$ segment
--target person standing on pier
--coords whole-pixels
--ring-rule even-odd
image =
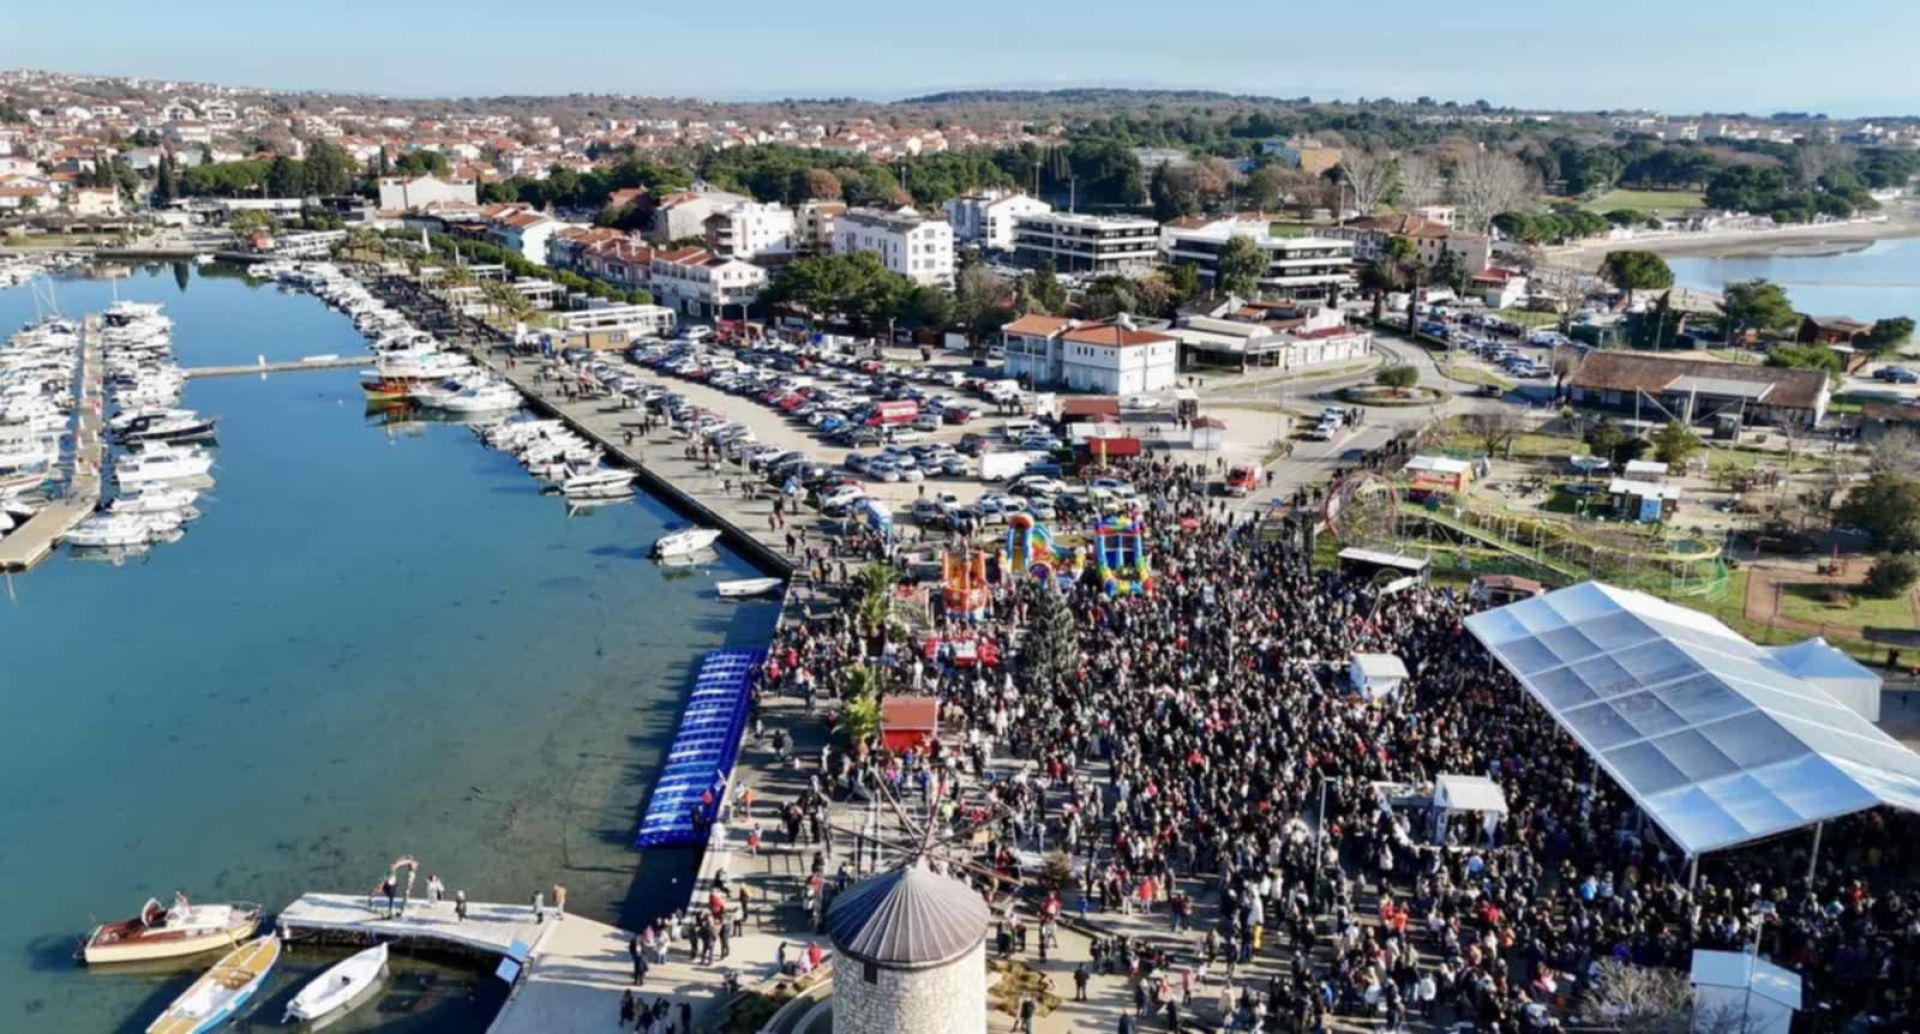
[[[438,903],[443,900],[445,891],[444,884],[436,874],[430,874],[427,885],[428,898],[431,903]]]
[[[620,1008],[620,1015],[619,1022],[622,1029],[632,1026],[637,1022],[637,1005],[632,989],[628,989],[623,992]]]

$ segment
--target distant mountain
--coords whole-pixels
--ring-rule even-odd
[[[1149,103],[1157,101],[1180,103],[1203,102],[1248,102],[1287,103],[1286,99],[1267,96],[1235,94],[1221,91],[1189,89],[1071,88],[1048,90],[994,90],[990,89],[945,91],[893,101],[898,106],[926,106],[972,104],[1024,104]]]

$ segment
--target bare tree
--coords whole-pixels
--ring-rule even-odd
[[[1497,214],[1524,206],[1537,191],[1534,174],[1526,165],[1510,155],[1497,151],[1475,150],[1455,166],[1450,184],[1452,198],[1459,210],[1458,224],[1469,230],[1484,232]]]
[[[1628,1034],[1685,1034],[1691,1029],[1693,993],[1689,980],[1677,970],[1628,964],[1606,957],[1595,964],[1593,988],[1581,1001],[1578,1019],[1584,1023],[1599,1025]]]
[[[1446,184],[1440,165],[1432,156],[1418,153],[1408,153],[1398,157],[1396,184],[1400,200],[1407,206],[1418,206],[1436,203],[1444,197]]]
[[[1376,147],[1343,151],[1340,168],[1347,184],[1353,193],[1353,206],[1363,216],[1367,215],[1394,189],[1399,177],[1399,160],[1390,152]]]
[[[1577,373],[1584,362],[1584,358],[1580,350],[1566,345],[1558,345],[1553,348],[1550,368],[1555,381],[1555,396],[1563,394],[1567,382]]]
[[[1527,422],[1516,412],[1503,407],[1495,411],[1468,414],[1463,421],[1463,429],[1478,441],[1489,456],[1498,454],[1510,457],[1511,449],[1515,438],[1527,429]]]
[[[1889,429],[1873,446],[1868,455],[1868,473],[1878,473],[1907,474],[1920,469],[1920,432],[1900,427]]]

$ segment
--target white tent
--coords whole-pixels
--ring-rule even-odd
[[[1715,619],[1641,593],[1591,581],[1471,616],[1466,627],[1690,858],[1882,805],[1920,811],[1920,757],[1802,675],[1776,652],[1751,643]]]
[[[1388,654],[1353,653],[1350,660],[1349,675],[1353,690],[1369,700],[1379,699],[1396,692],[1409,673],[1403,661],[1396,656]]]
[[[1774,648],[1771,652],[1775,660],[1784,668],[1813,683],[1869,721],[1878,723],[1880,715],[1882,681],[1880,677],[1818,636],[1790,646]]]
[[[1449,811],[1507,814],[1509,809],[1504,791],[1497,783],[1486,777],[1455,774],[1442,774],[1436,777],[1434,800],[1434,806]]]
[[[1793,1015],[1801,1006],[1802,979],[1798,974],[1773,964],[1753,953],[1695,950],[1692,958],[1691,981],[1695,991],[1694,1030],[1700,1032],[1738,1030],[1745,1034],[1788,1034]]]

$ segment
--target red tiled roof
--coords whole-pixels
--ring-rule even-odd
[[[1005,325],[1003,331],[1011,334],[1049,337],[1071,326],[1073,321],[1063,318],[1037,314],[1029,314],[1021,317]]]
[[[1130,330],[1115,324],[1085,326],[1069,330],[1064,336],[1065,340],[1085,344],[1108,347],[1131,347],[1166,342],[1175,340],[1165,335],[1137,330]]]

